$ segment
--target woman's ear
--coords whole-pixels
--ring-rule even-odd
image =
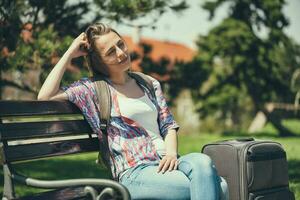
[[[89,55],[91,59],[91,64],[92,70],[95,72],[93,73],[97,72],[102,74],[106,76],[108,76],[108,74],[109,74],[107,65],[103,62],[99,55],[94,51],[92,51]]]

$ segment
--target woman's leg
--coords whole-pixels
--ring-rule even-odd
[[[178,170],[182,171],[188,178],[190,180],[191,200],[219,200],[220,194],[219,196],[220,188],[220,179],[216,172],[216,171],[209,156],[201,153],[190,153],[179,158]]]
[[[166,200],[181,200],[190,199],[190,182],[188,178],[181,171],[175,170],[170,172],[168,171],[163,174],[161,172],[157,174],[158,166],[150,165],[141,165],[136,168],[131,170],[130,170],[122,176],[121,181],[120,179],[121,184],[125,185],[129,191],[132,199],[149,199],[153,200],[157,199]]]

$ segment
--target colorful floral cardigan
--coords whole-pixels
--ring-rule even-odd
[[[143,126],[132,120],[121,115],[119,107],[117,94],[115,89],[114,89],[108,80],[112,103],[110,124],[107,129],[107,136],[110,155],[109,161],[113,177],[118,180],[121,173],[128,169],[144,163],[158,163],[159,159],[158,155],[149,135],[143,127]],[[65,91],[68,96],[69,101],[75,104],[82,112],[85,118],[91,127],[93,131],[97,134],[100,141],[105,137],[100,128],[100,124],[99,111],[101,111],[93,82],[88,78],[83,78],[67,86],[60,87],[64,91]],[[152,97],[148,88],[141,86],[158,110],[158,116],[157,120],[159,125],[160,133],[164,139],[168,129],[178,129],[179,127],[175,121],[167,105],[161,89],[160,83],[150,76],[154,87],[156,97]]]

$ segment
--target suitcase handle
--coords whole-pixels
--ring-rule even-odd
[[[237,140],[235,141],[241,142],[245,142],[254,141],[254,138],[239,138],[234,140]]]
[[[231,139],[221,140],[216,143],[230,142],[230,141],[245,142],[254,141],[255,139],[251,137],[252,138],[248,137],[250,138],[243,138]]]

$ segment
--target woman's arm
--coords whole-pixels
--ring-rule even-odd
[[[177,169],[177,164],[178,147],[178,143],[177,134],[175,129],[168,129],[168,131],[165,137],[166,154],[162,159],[160,162],[158,169],[158,172],[162,171],[163,174],[164,172],[168,170],[171,171],[175,169]]]
[[[47,77],[40,90],[37,99],[40,100],[66,100],[68,99],[67,94],[60,90],[59,89],[60,84],[64,73],[68,65],[70,65],[72,59],[81,56],[86,55],[86,52],[81,51],[79,47],[82,45],[88,46],[87,41],[84,33],[82,33],[73,41],[69,48],[62,57],[52,70]]]
[[[163,173],[168,170],[170,171],[176,169],[177,169],[177,148],[178,144],[177,139],[177,132],[179,128],[179,127],[174,118],[168,107],[164,96],[159,82],[155,79],[149,76],[150,79],[152,79],[153,86],[155,91],[156,100],[158,104],[159,109],[158,118],[159,127],[161,136],[164,138],[166,149],[166,154],[161,160],[158,168],[158,172],[162,171]]]
[[[166,154],[167,155],[173,156],[177,157],[178,151],[178,143],[177,134],[175,129],[169,129],[167,135],[165,137]]]

